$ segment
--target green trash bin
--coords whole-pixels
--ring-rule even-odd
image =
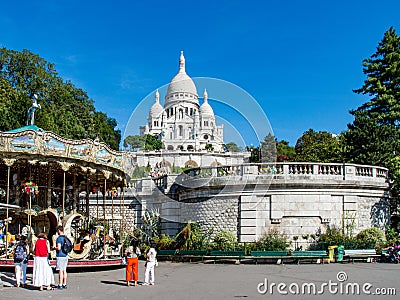
[[[335,262],[335,249],[339,247],[337,246],[328,246],[328,251],[329,261],[331,262]]]
[[[344,254],[345,252],[344,247],[345,246],[342,245],[338,246],[338,250],[337,261],[339,262],[343,261]]]

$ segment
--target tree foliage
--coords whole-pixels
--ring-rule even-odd
[[[163,148],[163,144],[162,141],[158,140],[157,137],[154,136],[150,134],[146,134],[145,137],[145,150],[159,150]]]
[[[55,69],[55,65],[46,61],[38,55],[26,50],[22,52],[0,48],[0,109],[4,114],[5,118],[0,123],[0,131],[6,131],[27,125],[27,111],[32,103],[33,94],[38,94],[38,103],[42,106],[35,116],[35,124],[45,130],[51,131],[66,138],[79,139],[100,137],[98,138],[114,149],[118,149],[121,137],[120,130],[114,129],[117,125],[116,120],[108,117],[105,113],[96,111],[93,100],[89,98],[86,92],[76,87],[71,82],[61,79]]]
[[[274,136],[270,133],[264,138],[264,139],[261,143],[261,148],[260,152],[261,156],[260,162],[265,163],[272,162],[276,162],[277,155],[276,144],[276,140]]]
[[[278,142],[276,142],[277,160],[279,162],[289,161],[293,161],[293,160],[295,156],[295,151],[294,147],[290,146],[288,141],[282,140]]]
[[[124,144],[123,145],[126,149],[129,145],[130,150],[136,151],[140,149],[144,149],[146,140],[146,137],[144,136],[135,135],[131,136],[127,136],[124,140]]]
[[[341,136],[335,136],[331,133],[325,131],[321,131],[317,132],[312,129],[307,130],[297,141],[295,148],[296,155],[295,158],[296,161],[314,162],[343,162],[343,145]]]
[[[400,38],[392,27],[385,32],[383,39],[379,43],[375,53],[363,60],[363,72],[367,77],[362,87],[353,91],[356,93],[369,96],[370,100],[351,112],[354,117],[353,123],[348,125],[348,129],[345,136],[348,160],[356,163],[378,165],[388,167],[390,171],[392,195],[394,199],[398,199],[400,188],[400,176],[399,172],[400,150]],[[397,209],[396,200],[392,204],[392,209]]]
[[[227,151],[232,152],[240,152],[242,151],[238,145],[236,143],[232,142],[228,142],[225,146],[227,150]]]

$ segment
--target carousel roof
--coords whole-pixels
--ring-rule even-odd
[[[8,131],[7,132],[11,133],[15,133],[22,132],[28,130],[32,130],[36,132],[46,132],[43,129],[35,125],[28,125],[26,126],[25,126]]]
[[[76,140],[64,138],[50,131],[46,131],[35,125],[28,125],[5,132],[0,132],[0,161],[7,161],[12,165],[17,159],[23,159],[44,164],[51,161],[58,162],[63,168],[67,169],[71,166],[79,166],[84,170],[88,169],[93,173],[98,170],[105,174],[107,178],[111,174],[120,176],[124,173],[129,176],[132,166],[129,158],[126,157],[126,153],[114,150],[104,143],[97,140],[84,139],[82,140]]]

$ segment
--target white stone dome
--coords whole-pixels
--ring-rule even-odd
[[[161,115],[163,111],[163,108],[159,102],[155,102],[157,103],[154,103],[150,110],[150,115],[153,117],[157,117]]]
[[[165,97],[165,102],[164,106],[165,108],[169,106],[174,102],[188,101],[194,103],[198,104],[198,99],[197,90],[195,85],[192,79],[186,74],[185,67],[185,59],[183,55],[183,50],[179,60],[179,71],[177,75],[172,79],[168,86],[167,93]]]
[[[179,72],[171,81],[168,87],[167,95],[169,95],[175,93],[180,93],[184,92],[185,93],[189,93],[197,96],[197,90],[195,85],[192,79],[184,72]]]
[[[163,108],[159,102],[159,93],[157,88],[155,96],[156,101],[155,102],[152,106],[150,110],[150,116],[154,118],[157,117],[159,117],[162,113],[163,112]]]
[[[213,110],[211,106],[208,102],[208,95],[206,89],[204,92],[204,101],[202,105],[200,107],[200,113],[203,118],[206,117],[210,117],[214,118],[214,114]]]

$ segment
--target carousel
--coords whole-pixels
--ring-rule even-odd
[[[123,152],[115,151],[97,139],[93,140],[73,140],[64,138],[34,125],[34,103],[28,113],[27,126],[6,132],[0,132],[0,266],[13,265],[13,245],[16,234],[27,235],[31,248],[31,254],[38,233],[45,231],[52,247],[57,237],[56,227],[63,224],[65,233],[75,245],[69,256],[70,260],[69,267],[92,264],[97,266],[119,264],[120,260],[123,231],[123,217],[120,209],[118,215],[114,214],[114,208],[119,205],[123,208],[124,189],[127,162]],[[106,209],[106,205],[109,201],[111,209]],[[51,255],[55,258],[55,250]]]

